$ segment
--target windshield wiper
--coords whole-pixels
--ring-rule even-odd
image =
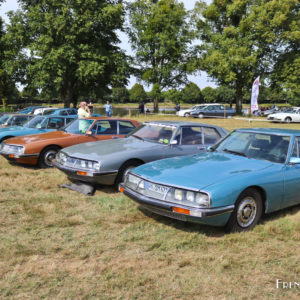
[[[226,148],[224,149],[223,150],[223,151],[228,153],[233,154],[239,155],[245,157],[247,157],[245,153],[240,152],[232,150],[230,150]]]
[[[133,134],[134,135],[130,135],[143,141],[145,140],[141,137]]]

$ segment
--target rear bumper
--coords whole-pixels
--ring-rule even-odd
[[[167,202],[151,198],[140,194],[130,189],[125,187],[121,183],[120,188],[124,194],[151,212],[178,220],[199,223],[217,226],[225,226],[229,218],[231,213],[234,209],[234,205],[232,205],[214,208],[194,208],[185,206],[175,203]],[[185,213],[178,213],[173,209],[180,208],[189,212],[189,214]]]

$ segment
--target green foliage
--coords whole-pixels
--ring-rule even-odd
[[[158,1],[144,0],[132,2],[129,6],[130,27],[128,29],[129,36],[132,47],[136,54],[135,63],[138,68],[138,76],[148,84],[157,84],[161,90],[171,87],[176,87],[187,81],[187,73],[195,72],[195,57],[190,44],[195,37],[193,32],[189,23],[189,14],[185,9],[183,3],[176,0],[162,0]]]
[[[128,91],[126,87],[115,87],[113,88],[112,89],[112,101],[116,103],[128,103],[130,99],[129,91]]]
[[[162,95],[164,99],[164,101],[172,102],[175,103],[182,102],[182,95],[181,91],[179,91],[175,89],[171,89],[162,93]]]
[[[143,86],[140,84],[136,83],[129,91],[129,95],[130,102],[139,103],[143,101],[145,102],[147,99],[147,95],[145,91]]]
[[[124,18],[124,9],[122,1],[116,0],[107,1],[103,0],[44,0],[40,1],[20,0],[21,10],[11,14],[10,19],[11,23],[8,27],[8,34],[7,38],[11,45],[11,72],[18,75],[23,84],[42,89],[47,94],[57,93],[64,101],[65,106],[69,106],[71,102],[76,102],[81,97],[87,97],[92,94],[101,96],[109,91],[108,84],[126,84],[128,74],[125,54],[116,45],[119,41],[115,30],[122,29]]]
[[[188,83],[183,89],[181,93],[181,97],[183,102],[188,103],[200,103],[204,101],[203,96],[200,89],[196,84],[191,82],[192,83]]]
[[[206,88],[202,89],[202,93],[204,101],[204,102],[208,103],[211,103],[216,102],[216,90],[211,87],[204,87]]]
[[[235,99],[235,91],[231,88],[227,86],[220,86],[215,89],[216,101],[219,103],[233,103]]]

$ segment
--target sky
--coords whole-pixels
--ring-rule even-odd
[[[206,73],[205,72],[201,72],[201,73],[195,76],[188,76],[188,79],[192,82],[196,83],[200,88],[201,90],[206,87],[210,86],[214,88],[216,87],[216,85],[213,81],[208,78]],[[7,16],[6,13],[11,10],[15,10],[18,9],[18,5],[17,0],[6,0],[0,7],[0,16],[7,22],[9,21]],[[127,36],[125,34],[121,34],[120,37],[121,42],[120,47],[125,50],[128,55],[133,55],[133,53],[130,47]],[[186,8],[186,9],[190,10],[193,9],[196,0],[181,0],[184,4]],[[131,77],[129,83],[127,87],[128,88],[130,89],[136,82],[136,81],[135,77]],[[207,0],[205,1],[209,4],[212,0]],[[144,89],[149,90],[147,87]]]

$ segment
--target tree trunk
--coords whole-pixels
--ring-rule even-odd
[[[158,113],[159,109],[159,103],[158,105],[159,100],[158,102],[158,96],[155,96],[153,100],[153,106],[154,104],[153,108],[153,112],[156,113]]]
[[[242,104],[243,94],[242,83],[238,81],[236,84],[236,112],[237,114],[241,114],[242,112]]]

